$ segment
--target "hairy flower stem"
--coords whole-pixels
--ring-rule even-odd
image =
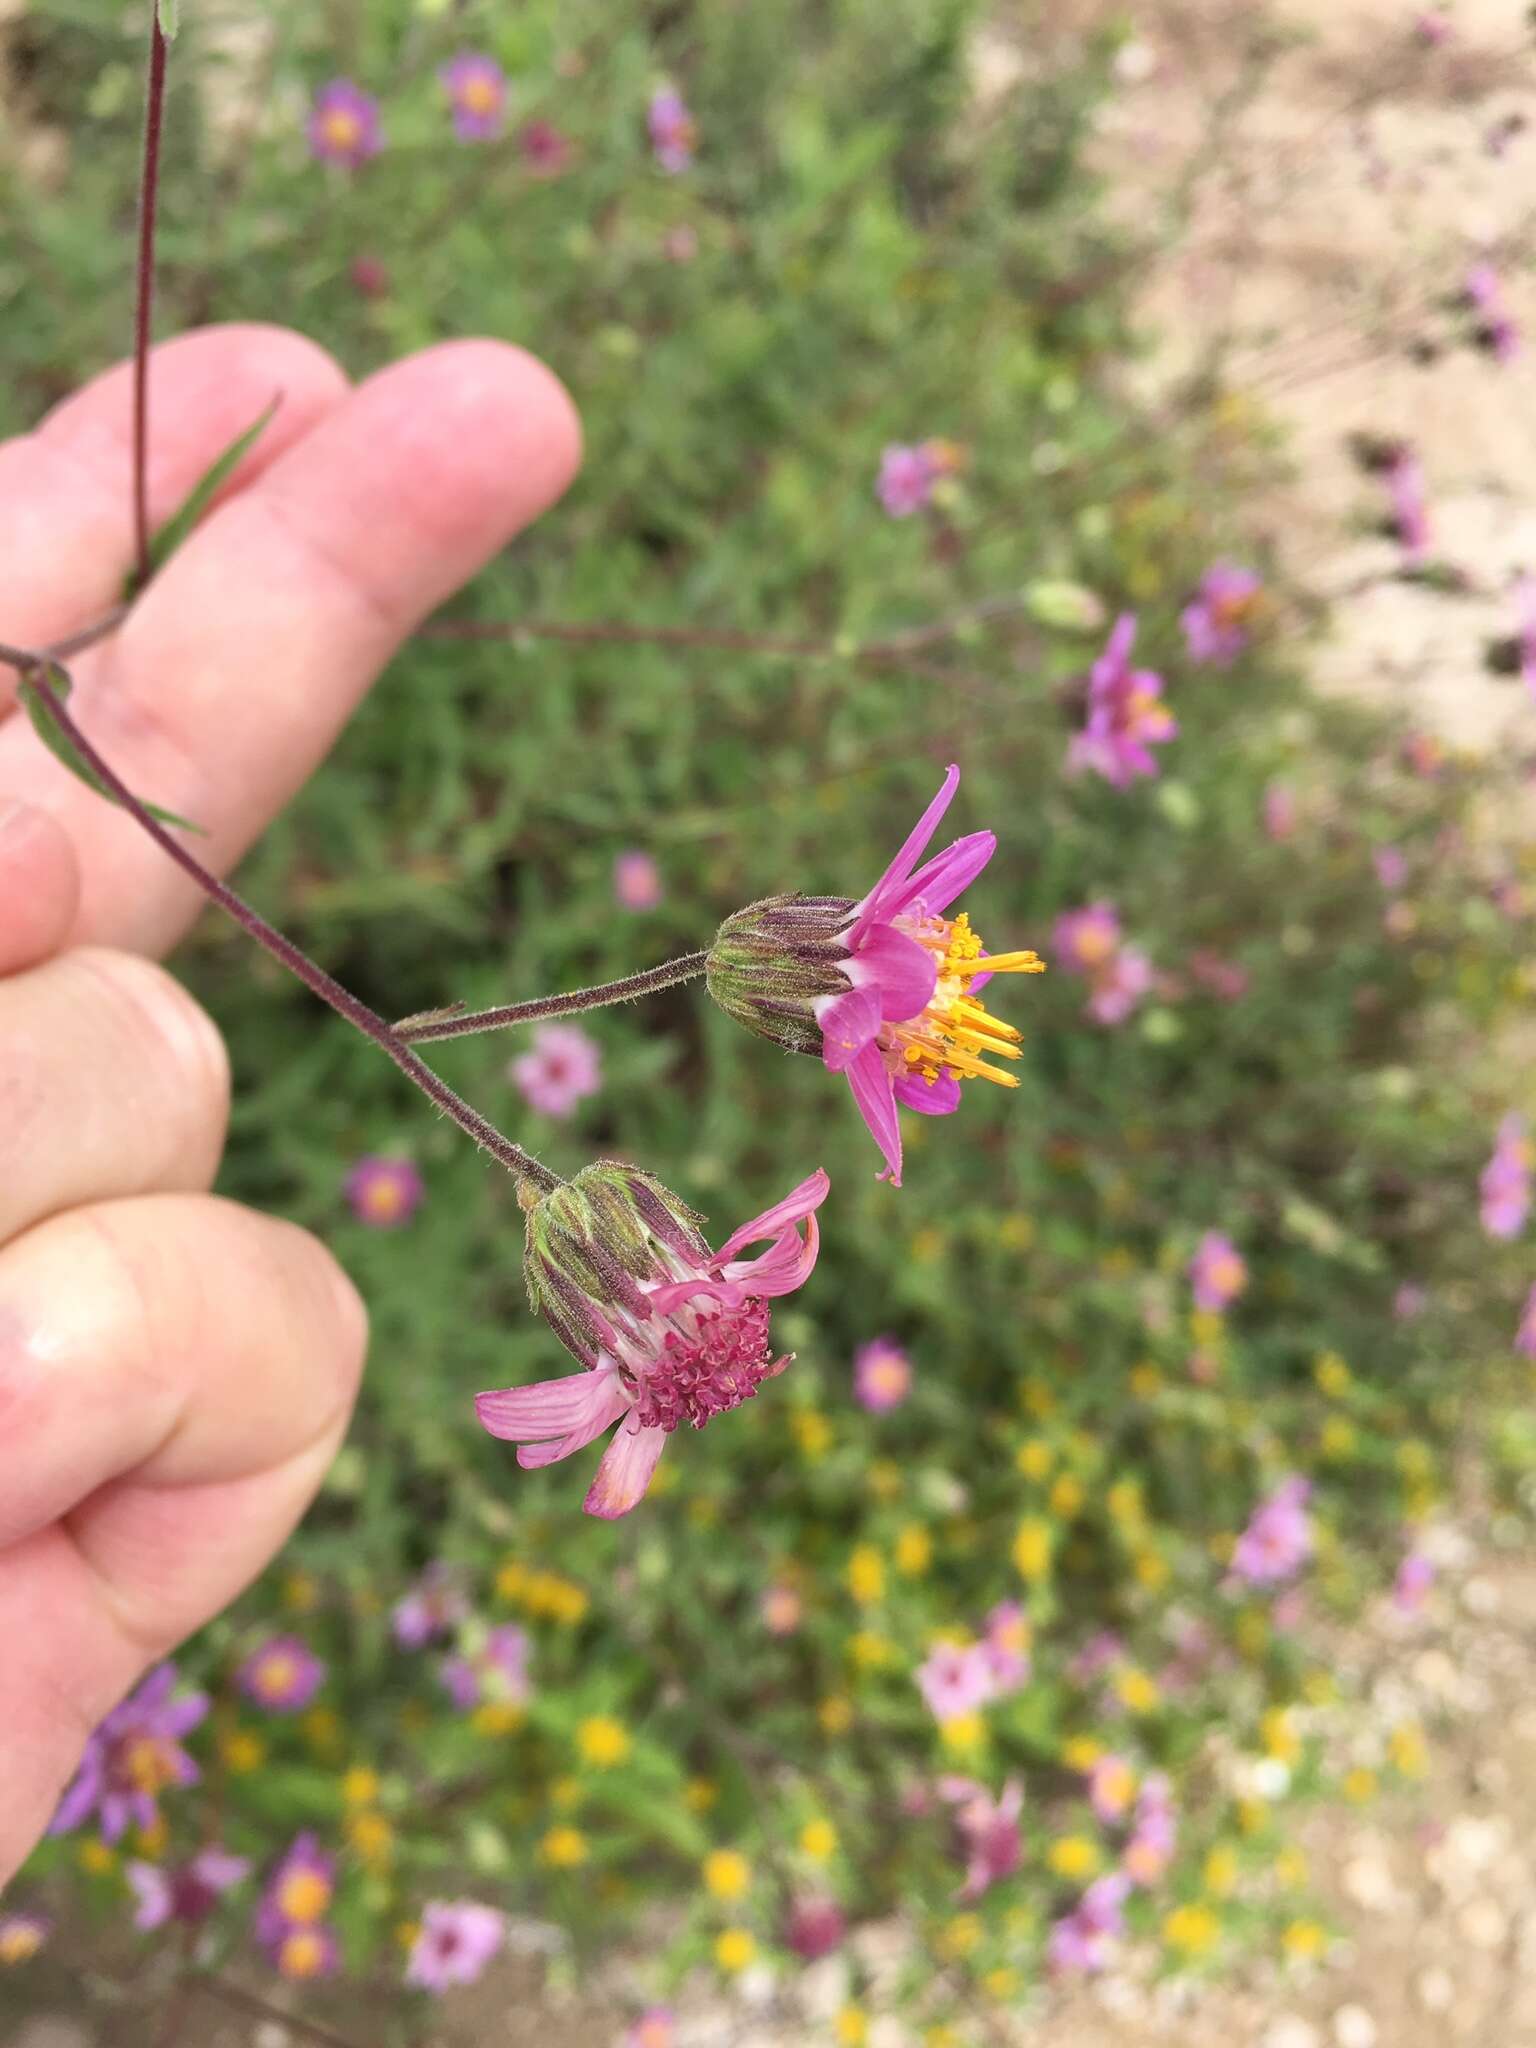
[[[146,584],[151,572],[148,496],[148,365],[153,311],[155,235],[164,108],[167,44],[160,23],[158,6],[152,1],[143,158],[138,217],[138,246],[133,359],[132,493],[136,584]]]
[[[250,936],[324,1002],[376,1044],[413,1083],[480,1146],[518,1178],[545,1193],[561,1185],[560,1178],[499,1131],[448,1087],[375,1012],[344,988],[203,865],[149,813],[78,728],[53,685],[50,670],[65,673],[58,663],[33,665],[26,678],[51,719],[106,790],[173,861]]]
[[[471,1013],[458,1008],[418,1013],[397,1022],[393,1028],[397,1038],[412,1044],[465,1036],[606,1006],[638,998],[703,976],[710,956],[704,950],[683,956],[632,976],[578,990]]]

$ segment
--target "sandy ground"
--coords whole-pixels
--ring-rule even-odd
[[[1396,698],[1449,741],[1475,749],[1536,751],[1536,712],[1519,686],[1486,673],[1481,646],[1513,631],[1510,579],[1536,563],[1536,346],[1504,368],[1457,346],[1415,361],[1451,329],[1445,304],[1479,256],[1498,263],[1513,312],[1536,338],[1536,288],[1518,274],[1536,251],[1536,74],[1529,27],[1516,0],[1457,0],[1444,43],[1418,39],[1413,9],[1384,0],[1291,0],[1282,22],[1291,38],[1251,96],[1243,87],[1253,53],[1282,23],[1274,9],[1213,1],[1155,3],[1142,11],[1100,146],[1129,220],[1178,200],[1188,221],[1178,252],[1148,272],[1144,303],[1165,344],[1138,376],[1169,404],[1190,375],[1211,367],[1282,426],[1294,461],[1290,480],[1254,507],[1254,526],[1303,585],[1338,603],[1317,667],[1319,687]],[[1416,1794],[1379,1808],[1320,1813],[1302,1830],[1315,1875],[1314,1909],[1340,1936],[1324,1960],[1303,1971],[1253,1973],[1208,1989],[1158,1987],[1132,1973],[1026,2016],[1008,2033],[976,2033],[977,2048],[1446,2048],[1536,2048],[1536,1556],[1498,1549],[1481,1516],[1440,1537],[1449,1568],[1425,1618],[1408,1631],[1382,1617],[1337,1647],[1339,1670],[1365,1685],[1385,1724],[1413,1715],[1432,1730],[1429,1772]],[[616,1960],[607,1981],[561,1997],[536,1951],[511,1960],[476,1993],[450,2003],[433,2048],[610,2048],[630,2003],[634,1961]],[[1368,531],[1382,503],[1347,451],[1359,431],[1411,438],[1424,463],[1437,550],[1469,575],[1470,592],[1452,601],[1396,580],[1397,549]],[[57,1975],[41,1982],[43,2009],[0,2023],[0,2048],[153,2048],[165,2038],[163,2002],[145,1982],[126,2000],[77,1994]],[[678,2048],[810,2048],[833,2039],[828,2020],[844,1995],[841,1964],[810,1972],[808,2013],[717,2003],[711,1986],[685,2001]],[[182,2048],[287,2048],[304,2037],[272,2020],[240,2019],[202,1997],[181,2018]],[[1031,56],[1004,15],[977,52],[978,91],[996,92]],[[1495,155],[1488,138],[1513,116],[1532,124]],[[906,2048],[907,2034],[879,2025],[870,2048]],[[337,2013],[344,2033],[369,2048],[366,2019]],[[888,1928],[869,1937],[888,1956],[902,1937]]]

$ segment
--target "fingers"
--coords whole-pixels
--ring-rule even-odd
[[[81,680],[74,705],[85,728],[131,785],[209,828],[212,840],[198,852],[227,868],[310,773],[401,638],[565,489],[579,460],[579,433],[568,397],[546,369],[518,350],[485,340],[434,347],[371,378],[196,534]],[[76,937],[151,951],[165,948],[191,918],[196,892],[132,824],[39,756],[32,735],[0,728],[0,791],[26,777],[77,839],[86,881]]]
[[[144,1506],[156,1494],[234,1484],[280,1468],[341,1431],[353,1397],[365,1342],[365,1315],[356,1292],[320,1242],[292,1226],[208,1196],[161,1195],[71,1211],[35,1228],[0,1252],[0,1436],[6,1445],[5,1488],[0,1497],[0,1553],[72,1510],[74,1535],[131,1629],[171,1628],[175,1617],[158,1604],[173,1591],[204,1587],[203,1567],[235,1556],[257,1565],[267,1553],[239,1529],[205,1531],[206,1557],[155,1561],[151,1538],[172,1511]],[[142,1565],[151,1573],[142,1585],[132,1575]]]
[[[0,638],[35,648],[90,623],[117,602],[133,556],[131,497],[131,364],[121,362],[60,405],[34,433],[0,445],[0,512],[7,542],[0,563]],[[157,347],[151,360],[149,495],[152,526],[165,520],[215,458],[281,393],[278,412],[225,490],[240,489],[294,444],[346,393],[346,377],[318,345],[294,333],[263,324],[241,324],[204,329]],[[8,698],[15,681],[0,672],[0,694]]]
[[[61,945],[76,916],[79,892],[79,876],[73,848],[64,830],[46,812],[0,798],[0,976],[12,974],[46,958]]]
[[[343,1435],[362,1363],[366,1325],[361,1303],[325,1250],[302,1232],[210,1198],[160,1197],[73,1213],[39,1228],[0,1254],[0,1437],[7,1451],[0,1524],[0,1717],[8,1766],[0,1778],[0,1887],[51,1816],[91,1730],[147,1667],[236,1596],[284,1542],[312,1497]]]
[[[135,955],[80,948],[0,982],[0,1044],[4,1049],[4,1086],[0,1093],[0,1244],[42,1219],[72,1205],[156,1191],[201,1190],[212,1184],[223,1145],[229,1102],[229,1063],[217,1030],[194,1000],[165,971]]]

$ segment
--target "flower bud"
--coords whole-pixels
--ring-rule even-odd
[[[856,907],[852,899],[784,894],[763,899],[733,914],[722,924],[707,958],[706,985],[715,1002],[736,1022],[792,1051],[820,1055],[823,1036],[813,1008],[817,998],[846,994],[850,984],[843,967],[850,956],[844,938]]]
[[[650,1174],[621,1162],[599,1161],[585,1167],[570,1181],[526,1203],[525,1275],[531,1307],[548,1322],[561,1342],[583,1365],[595,1365],[599,1351],[614,1340],[608,1310],[644,1317],[648,1312],[641,1285],[674,1277],[679,1265],[707,1261],[710,1250],[700,1232],[701,1218]]]

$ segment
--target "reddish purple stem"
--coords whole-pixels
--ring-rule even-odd
[[[151,568],[147,470],[148,464],[148,362],[153,314],[155,237],[166,74],[167,43],[160,25],[158,6],[150,0],[151,32],[146,98],[145,132],[138,221],[137,283],[134,328],[132,484],[136,579],[141,585],[148,580]]]

